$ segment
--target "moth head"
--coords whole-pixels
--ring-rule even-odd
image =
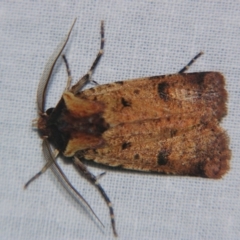
[[[37,128],[39,133],[42,139],[43,138],[49,138],[51,135],[51,130],[49,126],[48,127],[49,118],[54,109],[55,108],[49,108],[45,113],[41,114],[40,115],[37,121]]]

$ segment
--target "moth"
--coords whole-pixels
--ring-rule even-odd
[[[83,176],[96,186],[109,207],[113,234],[117,237],[113,208],[110,200],[98,180],[104,173],[96,176],[90,172],[84,164],[84,160],[89,160],[112,167],[119,167],[139,171],[155,172],[168,174],[183,175],[219,179],[228,171],[231,154],[228,135],[220,125],[221,120],[227,113],[227,93],[225,89],[225,81],[223,75],[218,72],[208,72],[184,73],[196,59],[201,56],[201,52],[176,74],[141,78],[97,86],[86,90],[82,90],[84,86],[92,82],[92,75],[103,54],[104,42],[104,25],[101,21],[101,36],[100,49],[90,69],[75,85],[71,85],[72,77],[66,57],[63,54],[63,59],[66,66],[68,77],[67,85],[60,100],[54,108],[45,109],[46,91],[56,62],[62,53],[67,43],[76,20],[76,18],[66,39],[50,69],[47,78],[39,84],[37,96],[38,114],[36,125],[42,140],[43,153],[46,160],[44,168],[27,182],[25,188],[51,166],[57,171],[69,187],[78,197],[84,201],[96,217],[100,221],[84,198],[80,194],[71,184],[56,161],[58,155],[71,158],[73,164]]]

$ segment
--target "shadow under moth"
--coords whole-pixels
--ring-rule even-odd
[[[54,108],[45,109],[46,92],[54,67],[64,48],[67,43],[76,20],[75,20],[66,39],[51,66],[47,77],[39,83],[37,98],[38,112],[38,118],[35,122],[42,140],[43,153],[46,160],[44,168],[26,183],[25,188],[51,166],[56,170],[68,186],[89,208],[100,222],[101,222],[87,202],[71,184],[55,159],[60,155],[71,158],[74,166],[93,184],[97,187],[109,208],[113,233],[117,236],[113,209],[110,200],[98,180],[100,176],[93,175],[83,163],[83,160],[91,160],[108,166],[134,170],[179,175],[184,175],[217,179],[221,178],[229,169],[229,165],[231,154],[228,137],[225,131],[219,124],[227,112],[226,102],[227,96],[223,74],[215,72],[184,73],[189,67],[202,53],[200,53],[176,74],[141,78],[137,79],[117,82],[98,86],[82,91],[83,87],[91,82],[91,77],[103,53],[104,43],[104,26],[101,22],[101,38],[100,49],[90,69],[75,85],[71,85],[71,74],[65,55],[63,59],[67,68],[68,78],[67,85],[60,100]]]

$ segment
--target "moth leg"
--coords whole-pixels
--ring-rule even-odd
[[[36,174],[24,185],[24,189],[26,189],[29,185],[29,184],[39,177],[41,175],[52,165],[52,162],[48,161],[40,171]]]
[[[36,174],[24,185],[24,189],[26,189],[29,185],[31,183],[39,177],[51,166],[58,155],[59,153],[57,149],[55,149],[53,158],[49,159],[48,160],[42,169]]]
[[[24,187],[25,188],[34,180],[38,177],[50,167],[52,167],[53,172],[58,176],[56,177],[60,177],[62,181],[61,182],[65,188],[66,187],[73,192],[79,199],[83,201],[93,214],[100,223],[104,226],[100,219],[98,217],[93,210],[86,200],[83,197],[73,186],[68,179],[58,164],[57,165],[56,159],[59,153],[60,152],[56,149],[53,151],[47,139],[45,138],[42,143],[42,148],[44,156],[44,157],[47,162],[41,171],[38,173],[27,182]]]
[[[183,73],[188,70],[191,65],[204,53],[202,52],[199,53],[185,66],[177,73]]]
[[[62,57],[64,61],[65,64],[68,77],[67,84],[65,90],[69,90],[70,88],[71,83],[72,79],[70,68],[67,60],[65,55],[62,55]]]
[[[103,50],[104,48],[104,23],[105,22],[101,21],[101,28],[100,35],[101,33],[100,49],[92,65],[87,73],[73,86],[72,85],[71,92],[75,93],[74,94],[74,95],[78,93],[87,83],[91,81],[91,77],[94,71],[102,56],[104,52]]]
[[[97,188],[101,194],[107,204],[107,205],[109,209],[111,220],[112,227],[114,235],[115,236],[117,237],[117,234],[115,224],[114,212],[113,209],[112,204],[109,198],[106,193],[102,187],[99,183],[99,181],[98,183],[99,177],[94,176],[80,160],[78,157],[74,156],[74,161],[73,161],[75,166],[86,178],[88,180],[97,187]],[[99,175],[102,176],[102,174]]]

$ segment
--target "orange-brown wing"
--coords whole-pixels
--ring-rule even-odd
[[[106,142],[106,146],[94,150],[90,149],[82,152],[85,159],[92,160],[99,163],[115,167],[119,166],[123,168],[142,171],[150,171],[171,174],[182,175],[199,176],[213,178],[220,178],[229,168],[229,164],[231,153],[228,147],[228,137],[224,131],[217,123],[201,124],[195,126],[176,129],[166,128],[154,119],[147,122],[139,122],[121,125],[108,130],[102,135]]]
[[[95,149],[88,149],[81,152],[86,159],[112,166],[120,166],[124,168],[143,171],[151,171],[183,175],[202,176],[214,178],[220,178],[229,168],[229,162],[231,153],[228,147],[228,138],[223,129],[219,126],[219,122],[226,113],[226,106],[227,94],[224,88],[225,83],[222,74],[215,72],[206,72],[202,73],[195,73],[153,77],[114,83],[100,86],[82,92],[77,96],[82,99],[98,102],[104,105],[104,109],[102,115],[107,124],[110,126],[102,135],[104,144]]]
[[[103,115],[106,122],[113,126],[122,123],[140,121],[148,119],[171,118],[179,118],[183,115],[193,113],[199,116],[210,116],[219,120],[226,115],[226,106],[227,94],[225,88],[224,90],[225,84],[224,78],[220,73],[214,72],[204,72],[200,73],[195,73],[171,75],[152,77],[113,83],[92,88],[79,93],[78,97],[83,99],[96,101],[104,104],[105,108]]]

